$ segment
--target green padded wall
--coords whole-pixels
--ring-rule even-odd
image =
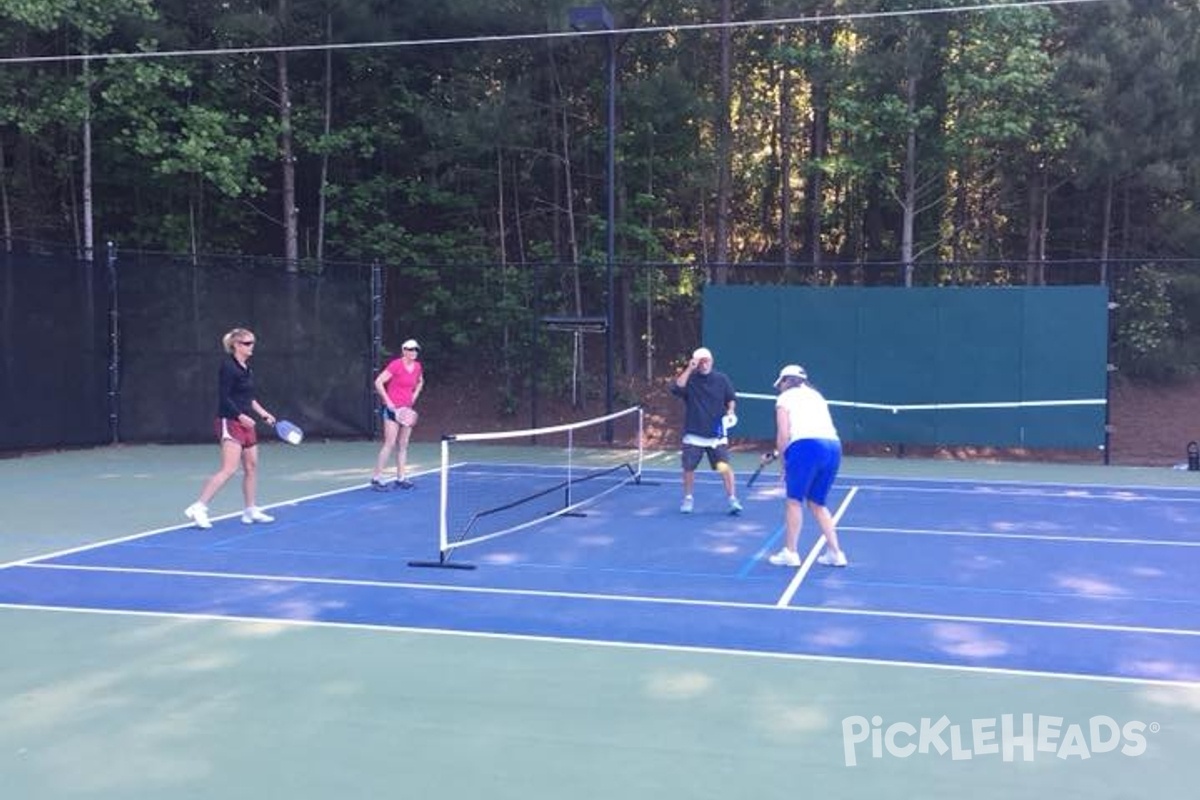
[[[887,443],[1087,448],[1104,444],[1105,406],[1101,403],[1052,408],[1033,406],[997,409],[891,410],[891,406],[1080,400],[1103,401],[1107,395],[1108,294],[1106,287],[844,288],[709,285],[703,297],[703,344],[714,350],[717,368],[729,374],[740,396],[738,436],[771,439],[774,431],[772,381],[784,363],[804,364],[813,383],[834,403],[834,420],[844,441]],[[839,401],[889,406],[883,409],[840,406]]]

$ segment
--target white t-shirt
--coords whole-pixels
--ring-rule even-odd
[[[777,398],[776,407],[786,408],[789,414],[790,427],[788,443],[803,439],[839,440],[827,403],[819,392],[806,384],[783,391]]]
[[[686,433],[682,438],[682,443],[704,448],[714,448],[719,446],[728,444],[728,437],[702,437],[698,435],[690,433]]]

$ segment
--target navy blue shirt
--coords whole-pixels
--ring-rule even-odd
[[[254,399],[254,387],[252,373],[249,365],[242,366],[232,354],[222,360],[219,373],[218,405],[217,417],[227,419],[235,419],[241,414],[252,415],[252,403]]]
[[[671,393],[684,399],[685,405],[684,435],[688,433],[707,438],[718,437],[722,418],[727,412],[728,404],[736,400],[736,394],[732,384],[726,375],[714,369],[707,374],[695,370],[688,378],[685,387],[681,388],[672,380],[670,387]]]

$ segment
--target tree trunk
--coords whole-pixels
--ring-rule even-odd
[[[1036,285],[1037,281],[1036,269],[1037,257],[1038,225],[1039,218],[1038,207],[1038,184],[1035,176],[1030,176],[1027,192],[1026,255],[1026,285]]]
[[[327,148],[322,148],[318,193],[316,259],[318,263],[322,263],[324,258],[326,203],[326,195],[328,183],[329,153]],[[324,74],[323,133],[327,142],[331,132],[332,106],[332,50],[325,50]],[[326,13],[326,42],[332,42],[332,14]]]
[[[1127,183],[1122,188],[1121,196],[1122,206],[1122,216],[1120,246],[1119,256],[1123,258],[1129,254],[1132,236],[1131,223],[1131,192]]]
[[[654,337],[655,333],[653,316],[654,310],[654,290],[657,274],[657,267],[645,266],[642,272],[645,284],[643,290],[645,297],[644,356],[646,381],[652,381],[654,377],[653,372]],[[654,166],[656,162],[656,151],[654,145],[654,136],[649,136],[647,143],[647,176],[645,192],[650,197],[655,196],[656,187]],[[656,230],[656,221],[653,205],[648,205],[645,226],[647,230]],[[628,374],[632,376],[635,372],[633,367],[634,359],[631,353],[628,363]],[[643,251],[643,255],[648,255],[647,251]],[[632,315],[626,319],[632,321]],[[626,327],[632,327],[628,322]]]
[[[824,174],[819,162],[827,155],[830,112],[829,88],[824,73],[819,71],[813,78],[811,88],[812,120],[809,138],[809,157],[806,172],[806,212],[809,259],[815,267],[823,262],[822,219],[824,215]],[[817,41],[822,61],[829,57],[833,47],[833,27],[829,24],[818,25]]]
[[[967,181],[965,176],[970,174],[970,157],[964,156],[958,165],[957,173],[954,178],[953,194],[954,198],[952,217],[951,248],[952,259],[956,265],[965,261],[965,249],[963,244],[967,227],[969,223],[967,190]]]
[[[1110,176],[1105,185],[1102,207],[1102,224],[1100,245],[1101,283],[1106,286],[1109,282],[1110,234],[1112,221],[1114,182]]]
[[[785,268],[791,264],[791,237],[792,197],[791,176],[792,166],[791,151],[793,146],[792,95],[792,68],[785,58],[781,64],[779,107],[780,232],[780,240],[781,262]],[[790,43],[789,29],[785,29],[781,36],[781,44],[786,48]]]
[[[516,243],[516,261],[524,264],[527,260],[524,233],[522,222],[522,216],[520,210],[521,186],[519,170],[519,166],[514,158],[512,193],[514,213],[513,222],[513,233]]]
[[[906,137],[903,180],[901,259],[904,266],[904,285],[912,288],[914,267],[913,259],[916,204],[916,127],[915,116],[917,76],[909,73],[905,82],[906,106],[908,112],[909,126]]]
[[[287,272],[298,272],[298,227],[295,179],[295,162],[291,112],[290,89],[287,52],[278,52],[277,57],[277,76],[280,123],[279,142],[282,173],[282,216],[284,228],[284,254]],[[287,0],[278,0],[278,17],[280,28],[280,41],[285,42],[288,16]]]
[[[632,290],[633,276],[630,269],[626,268],[621,271],[616,281],[620,308],[619,319],[621,323],[619,329],[621,333],[621,351],[623,356],[616,368],[625,376],[632,376],[635,372],[636,345],[635,314],[633,303]]]
[[[497,255],[499,266],[500,291],[504,313],[502,328],[502,340],[500,369],[503,379],[503,397],[508,398],[514,397],[513,383],[514,379],[511,357],[511,334],[508,315],[508,292],[509,280],[506,241],[506,206],[503,150],[497,146],[496,153],[497,187],[496,193],[497,243]]]
[[[582,316],[582,293],[579,270],[579,252],[574,212],[573,173],[570,157],[570,142],[566,107],[564,102],[561,111],[561,134],[564,194],[568,232],[569,261],[573,268],[574,312],[576,316]]]
[[[727,279],[727,268],[730,258],[730,221],[732,186],[732,137],[731,133],[732,65],[731,0],[721,0],[720,15],[722,25],[720,29],[719,80],[717,110],[717,180],[714,255],[716,265],[715,282],[723,285]]]
[[[1027,261],[1028,259],[1028,284],[1042,286],[1046,285],[1046,246],[1048,222],[1048,176],[1044,169],[1038,168],[1035,175],[1031,178],[1029,190]]]

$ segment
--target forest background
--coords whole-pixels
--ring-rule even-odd
[[[825,285],[981,285],[1105,283],[1114,291],[1112,351],[1121,384],[1191,387],[1200,359],[1200,3],[1195,0],[1063,0],[966,4],[941,0],[613,0],[610,31],[583,33],[570,29],[572,3],[553,0],[484,3],[448,0],[0,0],[0,235],[6,252],[56,253],[86,261],[102,258],[106,246],[203,258],[272,258],[278,270],[318,273],[348,261],[404,266],[404,281],[390,281],[383,329],[389,346],[419,331],[434,367],[486,375],[499,394],[484,403],[501,414],[515,414],[529,377],[513,341],[529,334],[521,319],[532,306],[576,317],[603,314],[611,301],[617,371],[626,383],[661,378],[697,337],[700,287],[732,278]],[[596,347],[563,355],[546,368],[576,392],[580,357],[596,375]],[[610,301],[603,277],[609,263],[618,275]],[[608,132],[613,134],[613,181],[607,174]],[[605,117],[610,90],[616,117]]]

